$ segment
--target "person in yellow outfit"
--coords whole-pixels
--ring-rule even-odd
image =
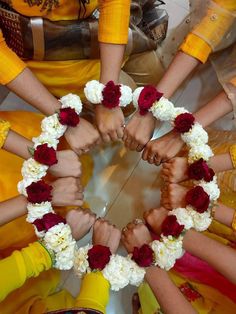
[[[86,313],[105,313],[107,304],[109,300],[109,283],[100,272],[95,272],[85,275],[82,281],[80,292],[76,300],[64,290],[56,292],[59,278],[58,275],[53,277],[55,271],[48,270],[52,267],[52,257],[41,243],[35,242],[20,251],[15,251],[8,257],[0,261],[0,268],[2,275],[0,280],[1,284],[0,295],[2,313],[7,314],[16,313],[55,313],[63,313],[67,311],[71,311],[75,312],[82,311]],[[120,231],[108,222],[104,220],[97,220],[94,225],[93,244],[97,244],[109,247],[112,253],[115,253],[119,245],[120,239]],[[94,222],[93,215],[84,216],[83,211],[80,211],[82,222],[76,225],[77,229],[87,224],[90,228]],[[32,285],[35,279],[30,278],[39,276],[38,285],[39,289],[35,289],[35,285]],[[70,217],[70,221],[75,218],[74,214]],[[17,303],[11,301],[17,299]]]

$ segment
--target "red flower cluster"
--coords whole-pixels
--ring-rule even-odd
[[[154,102],[160,99],[163,95],[163,93],[158,92],[155,87],[151,85],[146,85],[142,90],[139,96],[138,102],[139,110],[140,115],[145,115],[152,106]]]
[[[120,85],[115,85],[113,81],[109,81],[105,86],[102,92],[103,99],[102,101],[102,105],[110,109],[114,108],[118,106],[119,106],[121,94],[120,87]]]
[[[43,219],[36,219],[33,223],[36,227],[39,232],[44,230],[47,231],[54,226],[60,223],[62,223],[66,224],[66,220],[62,217],[54,213],[47,213],[41,218]]]
[[[92,270],[94,269],[99,270],[103,270],[110,260],[110,257],[112,254],[109,248],[105,246],[99,245],[94,245],[88,252],[88,261],[89,265]]]
[[[133,260],[141,267],[148,267],[153,264],[154,260],[154,252],[150,246],[146,244],[145,244],[140,247],[141,248],[135,247],[132,255],[132,260]]]
[[[193,125],[195,120],[194,116],[190,113],[184,113],[179,115],[175,118],[174,125],[174,129],[179,132],[182,133],[188,132],[191,128]]]
[[[26,191],[28,196],[27,198],[29,202],[34,203],[40,203],[48,201],[51,201],[52,199],[51,190],[52,192],[52,186],[51,186],[47,184],[42,180],[41,180],[37,182],[34,182],[29,186],[26,188]]]
[[[46,144],[38,145],[34,152],[34,159],[38,162],[42,164],[44,164],[48,166],[51,166],[57,163],[57,161],[56,152],[54,148],[50,147],[45,143]]]
[[[67,107],[69,108],[64,108],[60,109],[59,114],[59,120],[62,125],[65,125],[73,127],[77,126],[80,120],[79,116],[76,112],[74,108],[73,108]]]
[[[188,173],[190,179],[198,180],[202,180],[203,179],[207,182],[213,181],[212,180],[215,174],[213,170],[214,169],[209,168],[209,167],[202,157],[201,159],[200,159],[189,166]]]
[[[204,190],[201,186],[197,186],[187,192],[186,196],[186,200],[187,204],[193,206],[197,212],[201,213],[205,212],[208,208],[210,203],[210,199],[209,196]]]
[[[170,215],[166,217],[162,224],[162,234],[165,236],[169,236],[178,237],[184,229],[184,225],[181,225],[179,224],[175,215]]]

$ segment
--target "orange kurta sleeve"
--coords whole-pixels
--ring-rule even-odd
[[[12,81],[14,79],[23,71],[26,66],[26,64],[8,47],[3,36],[1,29],[0,30],[0,84],[5,85]]]
[[[130,7],[130,0],[99,0],[100,15],[99,20],[99,33],[98,37],[99,41],[104,43],[119,44],[126,44],[128,40],[128,29],[129,25]]]

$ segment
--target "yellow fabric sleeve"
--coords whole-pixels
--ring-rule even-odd
[[[234,20],[233,15],[228,14],[236,10],[236,0],[216,0],[214,1],[219,7],[219,9],[212,7],[208,7],[207,13],[199,23],[195,26],[191,32],[186,38],[183,43],[180,47],[180,50],[204,63],[206,62],[208,58],[214,47],[216,47],[222,40],[227,32],[230,28]],[[228,10],[229,13],[223,10]]]
[[[100,10],[99,23],[98,40],[103,43],[120,44],[126,44],[128,40],[128,29],[129,25],[130,7],[130,0],[99,0],[99,8]]]
[[[234,166],[235,169],[236,167],[236,144],[235,144],[231,146],[230,147],[230,154],[233,166]]]
[[[103,276],[101,272],[93,272],[89,274],[86,274],[82,281],[80,292],[76,300],[76,306],[84,308],[89,308],[100,311],[103,313],[107,312],[106,311],[106,307],[108,303],[109,299],[109,291],[110,287],[109,283]]]
[[[212,51],[211,47],[202,39],[196,35],[191,33],[186,37],[186,38],[180,47],[180,50],[189,55],[199,60],[200,62],[205,63],[207,60],[209,56]]]
[[[4,259],[0,260],[0,288],[0,302],[11,292],[22,286],[27,279],[31,277],[36,277],[42,272],[52,267],[52,261],[50,256],[47,250],[39,243],[35,242],[20,251],[15,251],[8,257]]]
[[[1,149],[4,144],[6,139],[10,128],[10,123],[7,121],[0,119],[0,147]]]
[[[0,30],[0,80],[0,84],[5,85],[12,81],[14,79],[25,69],[26,65],[7,45],[4,39],[1,29]]]

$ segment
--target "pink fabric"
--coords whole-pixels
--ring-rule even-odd
[[[236,302],[236,285],[233,284],[222,275],[215,270],[208,264],[204,261],[194,256],[187,252],[186,252],[182,258],[176,261],[174,268],[175,272],[176,271],[186,278],[208,285],[216,289],[228,297],[233,301]]]

